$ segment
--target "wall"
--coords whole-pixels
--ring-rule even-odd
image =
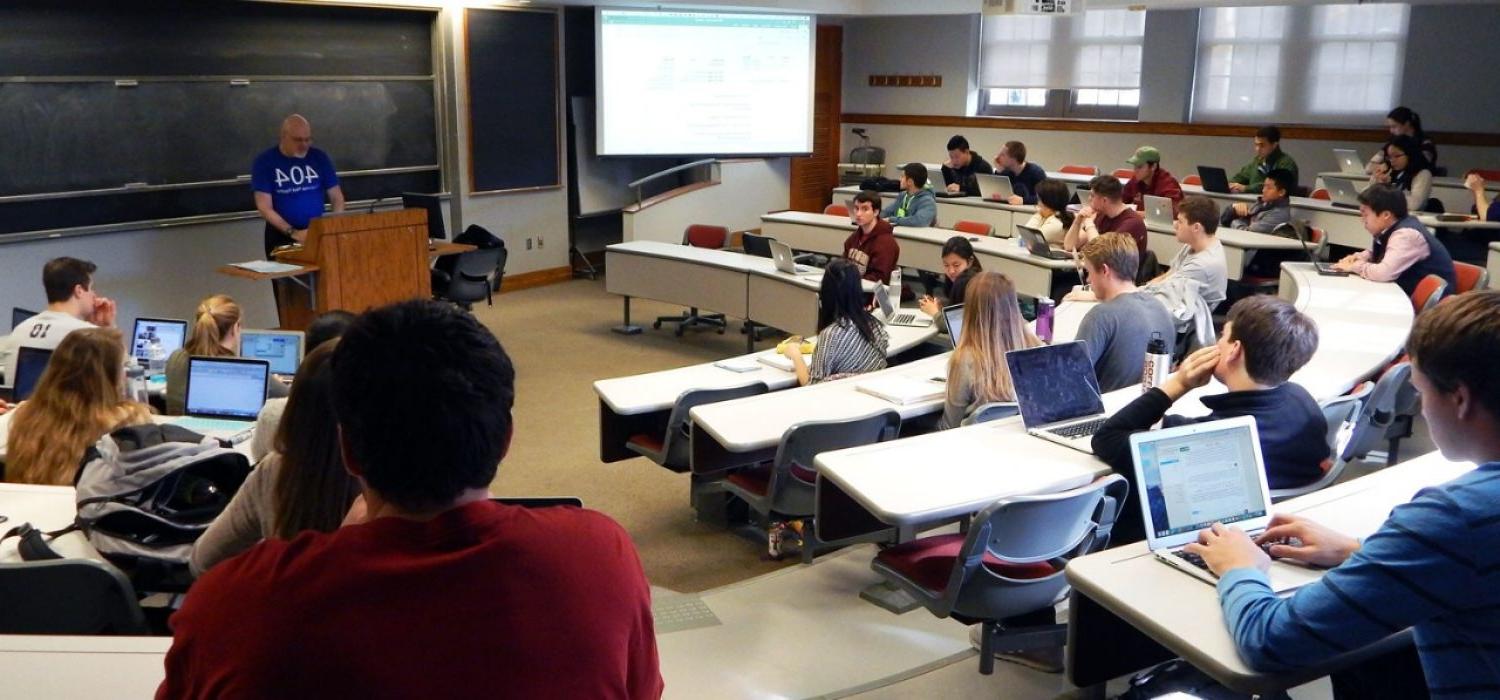
[[[787,158],[772,159],[740,159],[722,161],[720,167],[720,184],[688,192],[656,202],[636,212],[626,212],[623,216],[623,237],[625,241],[644,240],[679,243],[687,226],[695,223],[723,225],[733,232],[759,228],[761,214],[787,209],[790,192],[790,164]]]
[[[844,23],[844,67],[842,105],[844,113],[919,114],[965,115],[973,113],[974,86],[979,44],[979,15],[943,15],[920,17],[872,17],[847,19]],[[944,85],[939,88],[872,88],[867,85],[867,76],[873,74],[942,75]]]
[[[1495,83],[1494,68],[1500,61],[1500,43],[1494,40],[1495,27],[1500,24],[1500,5],[1491,3],[1456,5],[1413,5],[1411,11],[1402,86],[1403,102],[1417,110],[1423,116],[1424,128],[1431,130],[1490,132],[1500,131],[1500,92]],[[1440,145],[1440,161],[1448,163],[1448,150]],[[1496,167],[1500,157],[1490,159],[1488,167]]]

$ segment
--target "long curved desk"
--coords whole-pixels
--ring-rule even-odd
[[[1013,236],[1015,224],[1024,224],[1036,211],[1035,205],[1013,205],[1005,202],[989,201],[976,197],[937,197],[935,227],[952,228],[957,222],[966,220],[987,223],[994,227],[996,235],[1003,237]],[[832,191],[833,202],[844,203],[860,191],[858,187],[839,187]],[[893,192],[881,192],[882,201],[887,203],[900,194]]]

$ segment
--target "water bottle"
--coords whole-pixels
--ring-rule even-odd
[[[1053,326],[1055,303],[1050,298],[1042,297],[1037,299],[1036,312],[1036,336],[1045,343],[1051,344],[1053,336]]]
[[[158,376],[164,374],[166,359],[166,353],[160,342],[159,338],[152,337],[147,349],[148,365],[148,372],[149,376]]]
[[[141,403],[149,403],[149,397],[145,371],[140,365],[133,362],[126,370],[125,399]]]
[[[1166,342],[1159,333],[1153,332],[1147,347],[1144,362],[1142,378],[1142,393],[1146,392],[1152,388],[1161,386],[1166,380],[1169,374],[1171,358]]]
[[[892,298],[893,307],[899,307],[901,303],[902,293],[902,277],[901,268],[898,266],[893,268],[890,274],[889,292]]]

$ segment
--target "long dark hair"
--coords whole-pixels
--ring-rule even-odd
[[[1427,139],[1419,114],[1410,108],[1403,106],[1398,106],[1387,113],[1387,118],[1400,124],[1410,126],[1413,131],[1413,136],[1419,144]]]
[[[946,240],[941,250],[940,258],[950,255],[955,255],[966,260],[969,264],[967,269],[976,273],[982,270],[981,265],[974,252],[970,241],[964,236],[953,236]]]
[[[830,262],[823,275],[819,296],[818,327],[820,331],[842,319],[848,319],[868,343],[875,344],[874,318],[867,310],[858,267],[846,259],[836,258]]]
[[[275,439],[275,450],[281,454],[281,469],[273,488],[274,532],[278,538],[290,538],[305,530],[332,531],[338,528],[359,490],[358,483],[344,468],[338,441],[338,428],[332,401],[332,369],[330,359],[339,341],[334,340],[322,344],[306,356],[297,372]]]
[[[1037,184],[1036,193],[1039,201],[1056,212],[1065,229],[1071,227],[1074,216],[1067,208],[1070,200],[1070,193],[1066,184],[1059,180],[1048,178]]]
[[[1411,181],[1414,176],[1424,170],[1431,170],[1432,166],[1421,147],[1420,141],[1412,136],[1403,135],[1392,138],[1388,141],[1385,148],[1385,157],[1387,164],[1391,165],[1390,160],[1389,149],[1393,147],[1402,151],[1407,157],[1406,167],[1400,171],[1396,171],[1392,166],[1393,183],[1408,191],[1411,189]]]

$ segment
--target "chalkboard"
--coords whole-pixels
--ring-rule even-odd
[[[468,69],[470,174],[472,191],[479,192],[561,187],[561,164],[558,12],[554,10],[468,10],[465,15]]]

